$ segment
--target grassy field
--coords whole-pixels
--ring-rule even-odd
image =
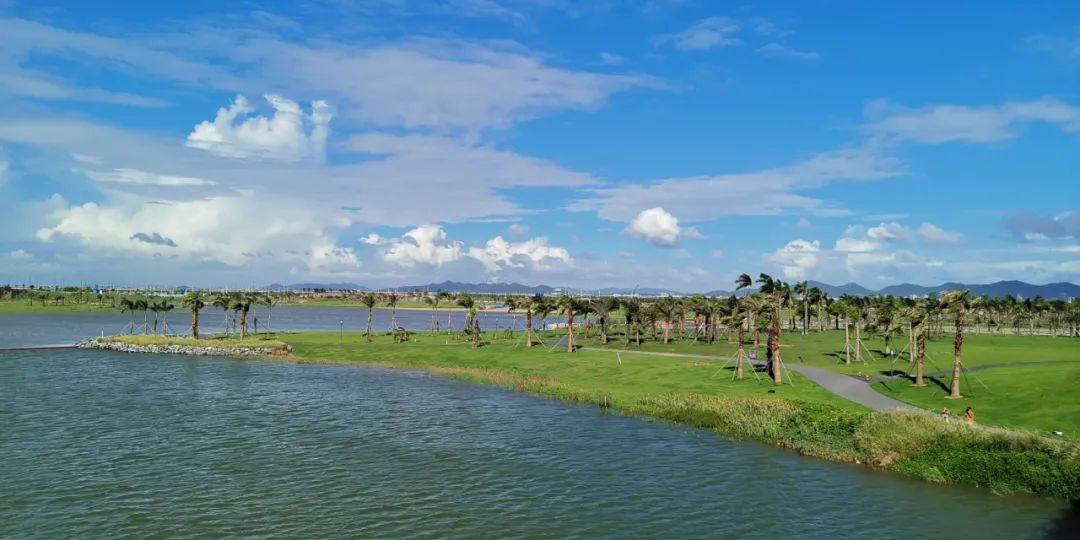
[[[806,336],[787,332],[781,334],[782,357],[786,363],[798,363],[825,368],[848,374],[881,375],[893,370],[907,371],[909,366],[905,358],[893,363],[884,353],[885,345],[882,337],[863,335],[863,363],[856,363],[853,352],[851,365],[844,365],[844,331],[839,331],[812,332]],[[1056,360],[1080,360],[1080,339],[1058,337],[973,334],[965,335],[963,362],[970,367],[994,363],[1029,362]],[[721,338],[710,344],[688,340],[677,340],[668,344],[649,340],[642,342],[640,350],[722,356],[728,357],[736,351],[736,344]],[[943,370],[951,369],[953,354],[953,335],[933,335],[927,343],[927,371],[936,371],[935,366]],[[637,349],[635,344],[626,345],[621,335],[607,345],[601,345],[594,330],[587,339],[578,339],[581,345],[626,349]],[[902,336],[893,340],[894,349],[906,346],[906,337]],[[759,350],[759,358],[765,358],[765,340],[763,336]],[[747,343],[746,348],[748,354],[752,347]]]
[[[558,380],[588,393],[591,399],[599,400],[606,395],[611,400],[635,401],[645,396],[676,392],[688,392],[706,395],[751,396],[769,399],[792,399],[821,402],[847,409],[862,409],[862,407],[840,398],[795,374],[794,384],[775,387],[763,378],[759,383],[748,373],[743,381],[732,381],[730,370],[717,373],[720,363],[598,351],[580,351],[570,355],[563,349],[544,347],[525,348],[516,341],[504,340],[491,342],[485,347],[474,349],[456,334],[451,339],[445,334],[432,335],[425,333],[413,334],[415,341],[396,345],[390,336],[378,335],[369,343],[360,334],[346,333],[341,343],[337,333],[299,333],[281,335],[281,339],[294,346],[294,355],[300,359],[350,361],[419,368],[432,366],[505,371],[521,376]]]
[[[211,337],[197,340],[187,337],[180,337],[145,335],[126,335],[101,338],[97,341],[127,343],[137,345],[176,345],[188,347],[254,348],[264,348],[269,349],[285,347],[285,343],[268,335],[262,335],[250,336],[243,340],[220,337]]]
[[[949,377],[931,377],[926,388],[913,387],[907,380],[879,382],[872,385],[881,393],[926,409],[938,411],[947,406],[954,415],[962,414],[965,407],[973,407],[979,422],[994,425],[1035,429],[1043,432],[1062,431],[1067,439],[1080,441],[1080,362],[1054,365],[1027,365],[1000,367],[970,372],[961,386],[966,399],[955,401],[946,400]]]
[[[51,303],[43,305],[37,300],[31,305],[22,299],[10,301],[0,301],[0,313],[28,313],[51,312],[84,312],[107,311],[116,311],[110,304],[100,305],[96,303],[65,303],[61,305],[55,305]]]
[[[804,454],[842,462],[863,463],[929,481],[983,486],[999,492],[1034,492],[1072,500],[1080,499],[1080,446],[1072,442],[1020,431],[943,422],[933,416],[916,413],[876,413],[827,392],[794,373],[790,384],[779,387],[752,378],[732,383],[726,370],[713,377],[720,365],[708,360],[624,354],[605,351],[579,351],[571,354],[560,348],[537,347],[530,349],[518,346],[518,340],[491,341],[478,350],[458,336],[415,334],[410,342],[395,344],[390,336],[381,335],[368,342],[361,334],[305,333],[276,336],[294,346],[294,357],[301,362],[353,363],[429,371],[469,381],[498,385],[553,398],[600,405],[629,414],[647,416],[795,449]]]

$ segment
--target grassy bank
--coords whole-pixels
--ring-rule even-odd
[[[198,340],[186,337],[180,337],[145,335],[126,335],[101,338],[97,341],[109,343],[124,343],[143,346],[156,345],[174,345],[188,347],[201,347],[266,349],[284,348],[286,344],[281,341],[264,335],[252,336],[243,340],[226,338],[212,337]]]
[[[971,406],[976,412],[981,422],[984,418],[995,425],[1036,429],[1042,432],[1061,431],[1065,438],[1080,442],[1080,362],[1063,364],[1027,365],[1000,367],[970,372],[963,383],[965,399],[957,402],[944,399],[949,377],[929,377],[927,387],[913,387],[908,380],[878,382],[874,384],[875,389],[886,395],[926,409],[940,411],[942,407],[948,407],[955,413],[961,413],[964,407]]]
[[[432,371],[464,380],[500,385],[553,398],[604,405],[628,414],[649,416],[795,449],[803,454],[841,462],[862,463],[929,481],[983,486],[1002,493],[1029,492],[1080,500],[1080,445],[1027,432],[945,423],[930,415],[872,412],[830,393],[794,373],[789,384],[778,387],[751,378],[733,382],[720,363],[707,360],[659,357],[602,351],[579,351],[572,354],[545,347],[525,348],[510,340],[494,341],[477,350],[455,337],[420,335],[407,343],[395,344],[389,336],[377,336],[371,343],[358,334],[308,333],[285,335],[299,361],[353,363]]]
[[[70,303],[56,304],[52,303],[44,304],[35,300],[33,305],[21,300],[0,301],[0,313],[42,313],[65,312],[86,312],[117,311],[108,304],[88,303]]]

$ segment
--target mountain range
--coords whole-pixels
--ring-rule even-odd
[[[1026,298],[1041,296],[1048,299],[1080,298],[1080,285],[1066,282],[1061,282],[1038,285],[1014,280],[983,284],[969,284],[950,282],[935,286],[926,286],[907,283],[887,286],[875,291],[852,282],[836,286],[812,280],[807,283],[812,287],[818,287],[832,297],[846,295],[859,296],[889,295],[906,297],[911,296],[925,296],[949,290],[969,289],[973,295],[996,297],[1011,295]],[[315,289],[361,291],[373,290],[407,292],[417,290],[427,291],[466,292],[482,294],[538,294],[549,295],[563,292],[598,293],[604,295],[621,295],[638,294],[644,296],[660,296],[669,295],[684,296],[691,293],[657,288],[616,288],[584,289],[568,287],[554,287],[546,285],[531,286],[519,283],[475,283],[444,281],[445,282],[374,289],[354,283],[298,283],[290,285],[274,284],[267,286],[271,290],[310,290]],[[713,290],[703,293],[709,296],[731,296],[732,290]]]

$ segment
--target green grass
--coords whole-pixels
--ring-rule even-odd
[[[844,331],[839,331],[811,332],[805,336],[790,332],[781,333],[782,357],[786,363],[800,363],[834,370],[842,373],[877,375],[892,369],[906,370],[908,366],[905,359],[891,364],[884,352],[884,340],[880,337],[863,335],[863,343],[872,353],[863,352],[864,363],[855,363],[853,353],[851,365],[844,365]],[[970,367],[986,364],[1006,362],[1028,362],[1054,360],[1080,360],[1080,339],[1059,337],[1038,336],[991,335],[970,333],[965,336],[963,361]],[[721,337],[712,344],[688,340],[677,340],[665,345],[660,341],[644,341],[640,350],[724,356],[734,354],[737,345]],[[951,369],[953,349],[953,335],[935,335],[927,343],[927,371],[935,370],[934,363],[943,370]],[[605,346],[612,348],[637,348],[633,343],[627,347],[620,333],[615,341]],[[594,330],[588,340],[579,340],[582,345],[601,346]],[[905,336],[893,340],[893,348],[903,348],[906,343]],[[759,349],[759,357],[764,359],[765,339],[763,335]],[[753,347],[747,343],[747,353]]]
[[[262,335],[248,337],[244,340],[214,337],[198,340],[186,337],[179,337],[144,335],[126,335],[101,338],[97,341],[126,343],[136,345],[173,345],[197,347],[244,348],[262,348],[269,349],[286,347],[284,342]]]
[[[965,399],[956,401],[946,399],[950,376],[929,379],[927,387],[914,387],[908,380],[895,380],[873,384],[874,388],[883,394],[929,410],[938,411],[947,406],[953,414],[962,414],[965,407],[971,406],[976,413],[978,422],[993,425],[1033,429],[1043,432],[1062,431],[1067,439],[1080,441],[1080,362],[1074,364],[1014,366],[992,368],[968,373],[961,386]]]
[[[0,301],[0,313],[17,313],[80,312],[115,311],[109,304],[100,305],[96,303],[70,303],[66,302],[61,305],[54,305],[51,301],[46,305],[42,305],[39,300],[35,299],[33,305],[28,305],[25,299]]]
[[[934,482],[967,484],[986,487],[1002,493],[1033,492],[1071,500],[1080,499],[1080,446],[1072,442],[1019,431],[943,422],[930,415],[911,413],[876,413],[838,397],[793,373],[789,384],[778,387],[751,378],[733,383],[725,370],[713,378],[720,364],[706,360],[622,354],[622,364],[612,351],[580,351],[573,353],[542,347],[527,349],[510,340],[494,341],[477,350],[457,336],[417,334],[411,342],[395,344],[389,336],[376,336],[370,343],[359,334],[308,333],[277,336],[293,345],[295,358],[302,362],[352,363],[431,371],[460,379],[497,385],[573,402],[601,404],[628,414],[648,416],[794,449],[804,454],[837,461],[861,463]]]

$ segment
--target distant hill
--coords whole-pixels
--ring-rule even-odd
[[[1015,280],[983,284],[969,284],[950,282],[935,286],[924,286],[907,283],[887,286],[875,291],[852,282],[838,286],[816,281],[807,282],[812,287],[818,287],[832,297],[838,297],[845,294],[854,296],[890,295],[903,297],[912,296],[925,296],[949,290],[968,289],[976,296],[1000,297],[1010,295],[1026,298],[1041,296],[1048,299],[1080,298],[1080,285],[1064,282],[1037,285]],[[625,295],[636,294],[644,296],[687,296],[692,293],[649,287],[627,288],[612,287],[597,289],[582,289],[574,287],[554,287],[546,285],[531,286],[519,283],[476,283],[445,281],[445,282],[383,288],[371,288],[353,283],[300,283],[289,285],[273,284],[267,287],[275,291],[313,289],[363,291],[378,290],[392,290],[405,293],[414,290],[429,291],[443,291],[455,293],[468,292],[482,294],[537,294],[550,295],[564,292],[610,295]],[[706,296],[729,297],[733,291],[719,289],[706,292]]]

